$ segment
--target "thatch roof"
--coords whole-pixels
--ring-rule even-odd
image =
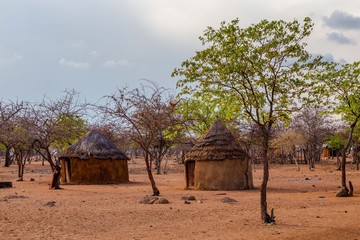
[[[115,146],[115,144],[110,141],[107,137],[96,131],[92,130],[87,133],[84,137],[80,139],[74,144],[69,147],[66,151],[60,158],[70,157],[74,157],[82,159],[86,159],[95,158],[100,159],[123,160],[129,160],[129,157],[125,153]]]
[[[211,161],[234,160],[244,160],[247,156],[246,152],[242,148],[238,141],[234,137],[228,129],[224,125],[220,120],[216,120],[213,125],[208,131],[189,152],[185,155],[185,161],[191,160],[200,161]]]

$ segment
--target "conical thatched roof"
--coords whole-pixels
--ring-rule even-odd
[[[234,137],[231,133],[224,125],[220,120],[216,120],[213,125],[208,131],[189,152],[185,155],[185,161],[189,160],[202,161],[211,161],[234,160],[244,160],[247,156],[246,152],[242,149],[238,141]]]
[[[113,144],[107,137],[96,131],[92,130],[87,133],[84,137],[80,139],[74,144],[69,147],[65,153],[61,158],[68,157],[76,157],[82,159],[96,158],[99,159],[123,160],[129,160],[129,157],[122,151]]]

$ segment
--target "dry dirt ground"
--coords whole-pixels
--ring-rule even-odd
[[[130,183],[113,185],[62,185],[63,190],[48,190],[52,175],[48,165],[42,166],[40,162],[34,162],[27,166],[23,182],[17,182],[17,167],[4,168],[2,161],[0,169],[0,181],[13,181],[13,188],[0,189],[0,239],[353,239],[360,239],[360,176],[360,171],[356,171],[353,165],[349,164],[347,178],[353,182],[356,196],[347,198],[335,198],[340,182],[340,172],[335,170],[335,164],[329,160],[317,165],[315,171],[309,171],[304,164],[298,172],[294,165],[271,165],[268,189],[268,207],[275,209],[276,225],[264,225],[260,219],[260,201],[259,191],[262,173],[260,166],[256,166],[254,174],[255,189],[244,191],[184,191],[183,166],[171,161],[168,162],[169,174],[154,175],[162,197],[169,200],[170,204],[140,204],[138,200],[151,193],[151,188],[141,159],[129,160]],[[182,196],[193,195],[197,199],[189,204],[185,204]],[[233,203],[225,203],[221,201],[225,196],[238,201]]]

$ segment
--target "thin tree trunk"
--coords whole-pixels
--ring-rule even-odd
[[[269,124],[268,128],[263,128],[263,178],[260,191],[261,216],[264,223],[269,224],[275,223],[275,219],[274,221],[275,216],[273,216],[273,209],[271,215],[268,214],[267,209],[267,185],[269,177],[269,161],[268,157],[269,145],[269,140],[270,136],[269,135],[271,127]]]
[[[346,155],[345,148],[342,154],[341,172],[341,181],[342,187],[346,188],[347,190],[346,181]]]
[[[350,131],[348,139],[346,144],[343,150],[342,155],[341,174],[342,172],[341,181],[342,187],[341,191],[344,192],[344,190],[347,195],[349,191],[346,185],[346,153],[350,146],[352,139],[354,130],[358,120],[358,118],[357,117],[353,123],[352,123],[350,127]],[[336,196],[340,196],[342,195],[338,195]]]
[[[306,151],[308,150],[303,149],[304,163],[307,164],[308,164],[307,156],[307,152]]]
[[[263,178],[261,186],[260,195],[261,213],[261,217],[264,223],[271,223],[275,222],[273,218],[267,212],[267,185],[269,177],[269,167],[268,154],[268,150],[269,136],[267,132],[264,133],[263,146]]]
[[[32,143],[32,146],[38,154],[40,154],[43,158],[44,159],[49,162],[50,166],[53,172],[55,169],[55,165],[53,161],[52,160],[52,156],[49,149],[50,146],[44,147],[42,146],[40,141],[37,140]],[[43,152],[41,152],[41,149],[46,151],[45,152],[45,156]],[[40,145],[37,146],[35,145],[36,143]],[[43,160],[42,165],[44,165],[44,161]]]
[[[17,181],[23,181],[22,168],[22,164],[18,161],[20,160],[17,160],[18,168],[18,177]]]
[[[342,164],[341,168],[342,174],[342,187],[348,188],[346,186],[346,153],[350,146],[352,140],[353,132],[355,128],[357,121],[357,119],[351,126],[349,136],[347,142],[347,143],[344,148],[342,154]]]
[[[24,171],[26,159],[22,159],[21,160],[21,166],[22,164],[21,171],[21,177],[23,181]],[[21,157],[23,158],[23,156]]]
[[[300,167],[299,167],[297,158],[294,158],[295,163],[296,167],[296,170],[299,171],[300,169]]]
[[[261,205],[261,217],[265,224],[266,222],[267,224],[267,214],[268,216],[267,209],[267,184],[269,176],[269,170],[268,161],[267,157],[264,156],[263,160],[263,178],[261,186],[261,199],[260,197]],[[265,151],[264,155],[267,153]]]
[[[55,169],[55,164],[52,160],[52,156],[50,152],[49,148],[46,148],[47,161],[48,161],[51,167],[52,171],[56,170]]]
[[[160,194],[160,193],[157,187],[156,188],[156,184],[152,173],[151,164],[149,158],[149,154],[146,150],[145,152],[145,160],[148,176],[151,183],[151,184],[153,191],[153,196],[159,196]]]
[[[4,167],[10,167],[12,159],[11,158],[10,153],[11,147],[7,145],[6,147],[5,156],[5,162]]]
[[[157,155],[155,160],[156,162],[156,171],[157,169],[156,174],[160,175],[158,174],[161,174],[161,162],[160,155],[161,154]]]
[[[15,156],[17,161],[18,167],[18,180],[16,181],[23,181],[24,168],[23,159],[23,155],[22,151],[19,151]]]

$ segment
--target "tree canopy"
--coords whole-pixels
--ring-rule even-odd
[[[349,191],[346,185],[346,153],[352,143],[353,135],[360,118],[360,62],[356,62],[343,64],[333,62],[323,63],[322,70],[317,77],[317,81],[314,82],[314,86],[315,91],[325,103],[322,104],[327,105],[330,112],[339,114],[348,125],[349,129],[348,136],[345,145],[342,150],[342,163],[341,167],[342,173],[342,188],[340,193],[338,196],[349,196]]]
[[[268,223],[275,220],[267,213],[266,191],[268,176],[268,153],[271,128],[279,121],[288,121],[291,113],[298,109],[298,105],[306,96],[304,90],[307,84],[304,74],[313,69],[319,61],[319,58],[314,58],[306,51],[304,39],[309,36],[313,28],[313,24],[310,18],[305,18],[302,24],[296,20],[291,22],[263,20],[246,28],[240,28],[238,18],[228,23],[222,22],[219,29],[208,27],[200,39],[205,49],[196,52],[195,56],[183,62],[180,68],[176,68],[171,76],[181,76],[177,84],[181,91],[181,96],[198,98],[204,95],[219,99],[219,106],[227,106],[238,105],[236,109],[243,118],[256,124],[262,133],[263,137],[262,146],[263,152],[264,174],[261,189],[261,213],[263,221]]]

